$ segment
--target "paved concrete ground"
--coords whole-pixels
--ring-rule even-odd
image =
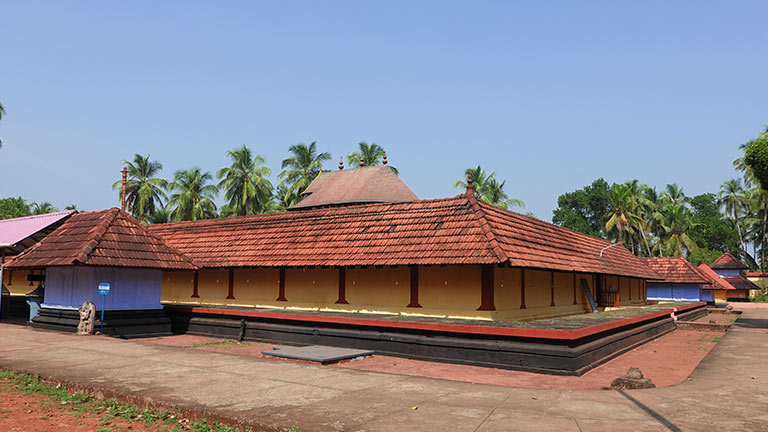
[[[417,430],[422,431],[503,431],[512,430],[559,431],[706,431],[717,430],[768,431],[768,415],[764,408],[768,402],[768,309],[749,308],[685,382],[678,385],[641,391],[576,391],[514,388],[326,367],[281,360],[254,358],[98,337],[87,338],[0,324],[0,365],[106,389],[149,400],[249,421],[267,428],[289,428],[296,422],[302,431],[348,430],[365,431]]]

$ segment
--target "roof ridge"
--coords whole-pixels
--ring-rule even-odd
[[[224,226],[231,226],[252,223],[278,223],[274,219],[287,218],[295,219],[298,215],[307,218],[333,218],[337,219],[346,218],[352,213],[358,215],[362,212],[381,213],[382,209],[378,207],[404,205],[420,203],[440,204],[444,201],[448,205],[456,205],[462,198],[466,198],[463,194],[453,197],[406,201],[362,204],[345,206],[305,209],[290,211],[234,216],[223,218],[200,219],[193,221],[176,221],[150,225],[150,230],[184,229],[191,228],[196,229],[209,226],[219,227]],[[331,214],[325,214],[332,210]]]
[[[80,249],[80,251],[74,259],[73,262],[77,262],[84,264],[87,262],[93,252],[100,243],[103,236],[116,220],[120,210],[114,207],[105,211],[105,216],[100,216],[100,220],[91,230],[84,244]]]
[[[131,222],[140,228],[140,230],[150,237],[158,241],[165,247],[174,253],[178,255],[185,261],[197,269],[201,267],[176,248],[169,245],[166,242],[163,238],[149,229],[142,223],[136,218],[132,215],[128,213],[123,211],[119,211],[118,215],[122,214]]]
[[[510,260],[498,241],[494,232],[492,226],[485,216],[485,213],[480,205],[479,205],[477,197],[473,194],[460,196],[467,199],[471,209],[476,217],[482,231],[488,241],[491,250],[501,262],[509,262]]]

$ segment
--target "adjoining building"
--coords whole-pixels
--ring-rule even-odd
[[[25,270],[5,271],[5,264],[7,260],[17,255],[44,238],[58,227],[76,211],[73,210],[0,220],[0,289],[2,293],[2,301],[0,301],[0,319],[11,317],[31,319],[39,302],[37,294],[44,290],[44,274]],[[31,311],[29,305],[33,306]]]
[[[756,285],[744,276],[744,272],[749,267],[745,265],[737,258],[729,253],[725,253],[708,266],[724,280],[730,284],[735,289],[727,291],[728,301],[747,301],[751,291],[755,291],[761,288]]]
[[[768,272],[745,272],[744,275],[748,280],[756,285],[759,289],[753,289],[749,291],[749,297],[752,298],[760,296],[765,294],[768,287]]]
[[[707,299],[711,298],[714,300],[706,300],[710,303],[718,305],[725,305],[728,301],[729,297],[729,293],[733,292],[737,289],[707,265],[702,263],[698,268],[705,276],[707,276],[710,282],[702,287],[705,293]]]
[[[25,271],[44,275],[45,289],[40,315],[33,319],[33,326],[44,328],[74,330],[79,319],[77,309],[86,301],[92,301],[100,312],[104,301],[105,319],[104,332],[113,335],[161,334],[170,332],[170,322],[164,313],[161,301],[162,271],[167,270],[192,270],[197,268],[131,216],[115,208],[108,210],[73,214],[55,230],[36,244],[18,255],[7,265],[9,271]],[[102,299],[97,290],[99,283],[110,283],[110,293]]]
[[[683,257],[650,257],[644,259],[650,268],[663,277],[661,281],[648,281],[647,286],[647,300],[666,301],[701,301],[714,302],[713,290],[704,290],[703,287],[711,285],[711,279],[694,266]]]

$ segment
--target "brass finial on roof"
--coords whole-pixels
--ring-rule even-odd
[[[339,170],[343,170],[344,168],[343,159],[340,155],[339,165],[338,166]]]
[[[467,173],[467,187],[465,195],[470,196],[474,195],[473,182],[472,178],[471,173]]]
[[[360,167],[364,167],[365,166],[365,162],[364,157],[361,156],[359,164]]]
[[[387,165],[388,162],[386,152],[385,152],[383,156],[383,157],[382,161],[383,165]]]

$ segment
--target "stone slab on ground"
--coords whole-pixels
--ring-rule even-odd
[[[374,354],[375,351],[334,347],[319,345],[311,345],[302,347],[288,346],[276,346],[270,351],[261,351],[264,355],[283,358],[303,360],[324,364],[343,360],[369,356]]]
[[[623,430],[666,430],[705,431],[718,430],[765,431],[768,413],[755,407],[768,405],[768,371],[763,364],[768,355],[768,308],[749,307],[683,384],[644,390],[596,391],[516,388],[328,367],[312,364],[155,345],[103,337],[85,337],[0,324],[0,346],[11,346],[15,349],[0,349],[0,367],[9,367],[115,394],[149,405],[172,405],[186,412],[196,411],[209,418],[226,419],[233,424],[251,424],[262,430],[286,430],[297,424],[302,432],[329,431],[417,430],[421,431],[570,430],[610,431]],[[737,403],[723,409],[722,400],[750,400],[749,404]]]

